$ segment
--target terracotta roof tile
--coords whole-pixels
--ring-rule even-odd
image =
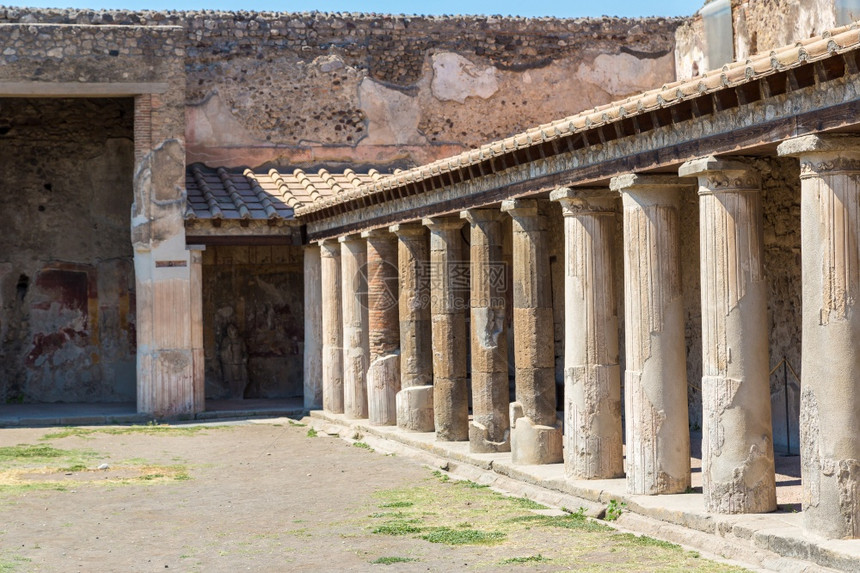
[[[240,172],[223,167],[209,168],[199,163],[188,166],[186,177],[187,201],[185,220],[204,219],[277,220],[294,218],[296,211],[306,205],[325,204],[336,198],[353,194],[363,185],[381,181],[385,179],[377,170],[371,170],[366,174],[359,174],[349,168],[341,174],[322,169],[316,173],[307,173],[300,169],[285,173],[272,168],[267,172],[256,172],[247,168]]]

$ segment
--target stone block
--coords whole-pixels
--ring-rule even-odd
[[[419,432],[434,432],[434,389],[432,385],[414,386],[405,388],[396,394],[397,422],[398,427],[405,430]]]
[[[368,417],[370,425],[396,425],[396,395],[400,388],[400,354],[391,354],[376,359],[370,364],[367,375],[368,395]]]
[[[472,421],[469,424],[469,432],[470,452],[475,453],[490,453],[507,452],[511,450],[510,437],[510,431],[505,431],[500,441],[493,441],[488,427],[478,422]]]
[[[510,407],[510,413],[512,425],[511,430],[510,449],[512,456],[512,463],[519,465],[529,465],[559,463],[563,461],[563,450],[562,427],[558,422],[555,426],[536,425],[531,419],[522,415],[522,406],[515,401]]]
[[[552,308],[513,308],[515,340],[514,353],[515,362],[518,368],[524,368],[533,367],[537,368],[548,367],[554,367],[555,360],[554,337],[554,321]]]

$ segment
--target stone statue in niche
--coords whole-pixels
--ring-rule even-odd
[[[243,399],[245,390],[248,384],[248,372],[247,368],[248,356],[245,341],[240,337],[237,326],[231,323],[227,326],[226,335],[221,341],[220,356],[223,380],[229,387],[231,399]]]

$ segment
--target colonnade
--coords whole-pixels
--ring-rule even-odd
[[[758,513],[777,509],[770,402],[766,279],[763,264],[761,177],[744,158],[707,158],[683,163],[677,175],[620,173],[606,188],[559,188],[548,199],[560,203],[564,221],[564,424],[557,419],[553,319],[545,199],[521,199],[321,242],[323,409],[418,433],[435,431],[438,441],[468,441],[472,452],[510,452],[514,464],[562,463],[569,479],[625,478],[629,494],[681,494],[690,488],[690,445],[679,209],[683,194],[699,193],[703,376],[703,495],[706,510],[715,513]],[[803,353],[801,419],[804,521],[809,530],[831,538],[860,537],[860,332],[860,313],[853,310],[860,297],[860,139],[852,136],[806,136],[782,143],[778,154],[800,158],[802,183]],[[622,378],[614,275],[619,195],[623,224],[625,370]],[[512,266],[503,260],[503,225],[511,225]],[[515,367],[515,397],[509,394],[509,358]],[[512,305],[508,309],[504,289],[512,284]],[[626,430],[622,432],[622,379]],[[513,357],[508,356],[508,337],[513,336]]]

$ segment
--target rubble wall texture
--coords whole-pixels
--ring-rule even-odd
[[[0,401],[133,401],[135,396],[135,285],[132,247],[129,236],[134,154],[132,99],[41,99],[9,98],[0,100],[0,216],[3,228],[0,238]]]
[[[674,79],[673,59],[674,31],[681,19],[530,19],[491,17],[440,17],[334,14],[183,12],[111,12],[0,9],[0,22],[37,22],[128,25],[182,25],[187,38],[185,64],[187,79],[186,102],[188,161],[233,166],[339,164],[403,167],[424,163],[625,96],[656,87]]]
[[[283,398],[301,396],[303,392],[303,345],[304,335],[303,258],[302,246],[209,246],[203,253],[203,313],[206,399],[228,398],[229,386],[224,375],[222,353],[229,325],[235,325],[246,349],[248,386],[245,390],[244,398]]]

